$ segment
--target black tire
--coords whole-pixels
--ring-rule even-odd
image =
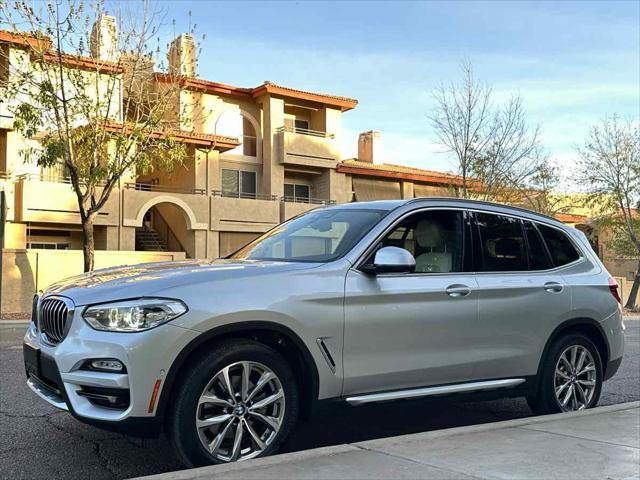
[[[570,333],[557,338],[550,347],[546,356],[542,361],[541,375],[538,380],[538,390],[536,395],[527,396],[526,400],[532,412],[538,415],[557,413],[567,411],[560,403],[555,392],[555,376],[556,368],[561,356],[569,347],[576,346],[583,347],[590,353],[595,365],[595,388],[591,397],[585,408],[591,408],[597,405],[601,393],[603,374],[602,361],[598,350],[594,343],[585,335],[578,333]]]
[[[295,423],[298,414],[299,402],[299,395],[296,381],[291,369],[284,358],[276,351],[262,343],[241,339],[227,341],[214,347],[200,358],[189,364],[186,371],[180,372],[184,377],[172,395],[172,403],[165,419],[167,436],[178,456],[187,467],[195,467],[226,462],[220,460],[211,455],[201,442],[196,425],[198,402],[205,388],[217,373],[224,368],[237,362],[256,362],[269,368],[277,377],[281,384],[285,399],[284,416],[276,435],[264,450],[257,456],[262,457],[275,453],[289,434]]]

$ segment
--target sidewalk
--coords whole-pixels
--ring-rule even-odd
[[[148,480],[182,480],[219,478],[230,479],[386,479],[455,479],[521,478],[534,479],[640,479],[640,402],[632,402],[580,412],[529,418],[407,435],[280,455],[233,464],[214,466],[168,473],[144,478]]]

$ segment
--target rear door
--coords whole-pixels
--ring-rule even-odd
[[[535,375],[541,352],[553,326],[558,324],[571,309],[571,295],[563,277],[553,269],[552,260],[536,224],[516,217],[485,212],[476,212],[474,233],[476,250],[477,266],[480,334],[475,347],[478,356],[474,374],[475,379],[502,378]]]

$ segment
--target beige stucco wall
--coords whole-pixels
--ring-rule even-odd
[[[283,202],[280,203],[281,221],[283,222],[291,218],[308,211],[320,207],[320,205],[307,203]]]
[[[2,253],[2,267],[3,271],[1,313],[21,313],[30,311],[31,300],[36,290],[42,290],[52,283],[67,277],[83,273],[83,258],[82,251],[66,250],[67,251],[41,250],[5,249]],[[127,265],[150,262],[179,260],[184,259],[184,252],[144,252],[122,251],[95,251],[95,269],[121,265]]]
[[[220,232],[220,239],[219,256],[222,257],[226,256],[234,252],[258,237],[261,233],[239,232]]]
[[[295,133],[291,132],[277,132],[276,136],[278,144],[279,162],[290,164],[323,167],[328,167],[335,166],[335,162],[341,157],[336,139]]]
[[[123,198],[123,225],[130,227],[140,227],[145,213],[153,206],[164,202],[173,204],[182,209],[188,219],[189,229],[204,230],[208,228],[208,199],[206,195],[201,195],[147,191],[129,189],[124,191]]]
[[[77,197],[70,184],[25,179],[18,181],[15,185],[15,213],[16,221],[27,222],[70,223],[80,224],[80,218]],[[103,207],[95,219],[95,225],[118,225],[118,190],[114,189]]]
[[[422,184],[414,184],[413,188],[414,192],[414,196],[417,198],[421,197],[436,196],[451,196],[451,190],[446,187]],[[413,198],[411,197],[404,197],[407,198]]]
[[[279,202],[268,200],[244,199],[213,196],[210,198],[211,206],[211,229],[219,231],[254,232],[265,232],[280,223]]]

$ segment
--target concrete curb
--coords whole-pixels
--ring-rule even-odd
[[[613,405],[593,408],[585,411],[562,413],[555,414],[521,418],[477,425],[472,425],[418,433],[358,442],[351,444],[364,448],[374,448],[382,444],[389,445],[401,443],[410,443],[444,437],[468,434],[507,428],[511,428],[544,423],[556,420],[567,420],[572,418],[610,413],[611,412],[640,408],[640,401],[634,401]]]
[[[327,447],[278,455],[237,463],[211,466],[165,473],[146,477],[137,477],[149,480],[190,480],[194,478],[199,478],[223,476],[225,472],[233,472],[248,469],[253,470],[274,465],[324,457],[329,457],[345,453],[367,450],[374,450],[382,445],[386,446],[403,443],[410,443],[480,432],[511,428],[544,423],[560,419],[564,420],[579,417],[598,415],[619,411],[640,408],[640,401],[635,401],[609,406],[599,407],[585,411],[515,419],[479,425],[475,425],[411,434]]]

